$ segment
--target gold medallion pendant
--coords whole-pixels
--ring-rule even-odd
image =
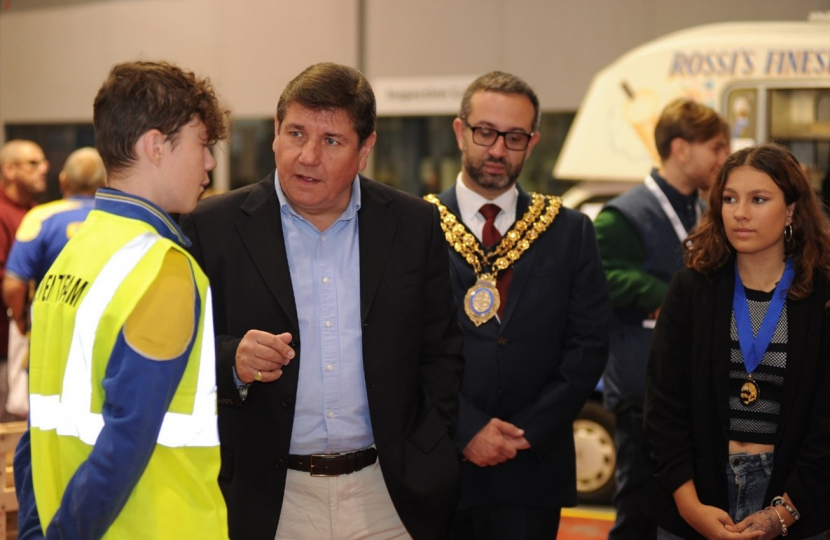
[[[498,311],[500,304],[500,297],[496,285],[496,278],[490,274],[482,274],[471,288],[467,291],[464,301],[464,306],[465,312],[472,322],[478,327],[492,318]]]
[[[439,210],[442,228],[448,245],[469,264],[477,278],[476,283],[465,293],[464,308],[467,315],[477,327],[489,320],[497,313],[500,303],[500,299],[496,283],[498,275],[512,266],[554,222],[562,205],[562,198],[531,193],[531,203],[525,214],[512,225],[495,248],[485,249],[470,230],[433,194],[423,197],[428,201],[436,205]]]
[[[760,396],[760,390],[757,382],[752,379],[751,374],[741,387],[740,394],[740,399],[745,406],[753,406]]]

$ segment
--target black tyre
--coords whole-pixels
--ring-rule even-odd
[[[597,505],[612,505],[615,488],[614,473],[616,465],[616,449],[614,441],[615,420],[613,414],[606,410],[599,401],[589,400],[579,414],[573,425],[574,440],[576,452],[576,470],[578,499],[580,504]]]

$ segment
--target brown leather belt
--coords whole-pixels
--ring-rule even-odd
[[[354,473],[376,462],[378,457],[376,448],[372,447],[366,449],[348,453],[338,454],[288,455],[287,468],[294,470],[308,472],[313,476],[328,477]]]

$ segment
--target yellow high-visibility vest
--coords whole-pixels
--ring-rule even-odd
[[[159,235],[151,225],[142,221],[95,210],[58,258],[38,288],[33,302],[30,379],[30,418],[33,485],[41,524],[45,531],[59,507],[64,492],[75,471],[87,459],[104,425],[102,409],[106,396],[102,384],[115,343],[129,314],[155,279],[169,249],[181,251],[190,261],[201,307],[197,333],[185,372],[167,411],[151,458],[123,509],[105,535],[104,539],[149,538],[156,540],[227,539],[227,512],[218,484],[220,462],[216,407],[215,357],[211,300],[208,280],[196,262],[177,244]]]

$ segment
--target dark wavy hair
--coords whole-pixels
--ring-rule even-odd
[[[226,119],[228,112],[220,107],[209,79],[198,78],[191,72],[165,62],[138,61],[121,63],[114,66],[99,91],[94,101],[93,121],[95,133],[95,145],[110,176],[130,167],[136,159],[134,147],[139,138],[149,130],[156,129],[169,138],[174,146],[180,130],[196,116],[204,122],[210,145],[227,136]]]
[[[685,256],[686,266],[704,274],[711,274],[726,264],[736,254],[726,235],[722,216],[723,194],[728,177],[736,167],[748,166],[768,175],[782,191],[787,205],[794,204],[792,223],[792,239],[785,243],[785,256],[794,258],[796,275],[787,295],[793,299],[805,298],[813,291],[813,270],[822,271],[830,280],[830,226],[822,213],[818,199],[805,173],[794,156],[785,148],[776,144],[766,144],[743,149],[731,155],[724,164],[711,191],[708,210],[695,230],[688,240]]]
[[[374,133],[376,125],[376,99],[370,84],[360,71],[354,68],[329,62],[324,62],[308,67],[287,84],[278,101],[277,120],[280,125],[285,117],[288,108],[293,102],[313,111],[332,111],[343,110],[349,115],[358,138],[359,148]]]

